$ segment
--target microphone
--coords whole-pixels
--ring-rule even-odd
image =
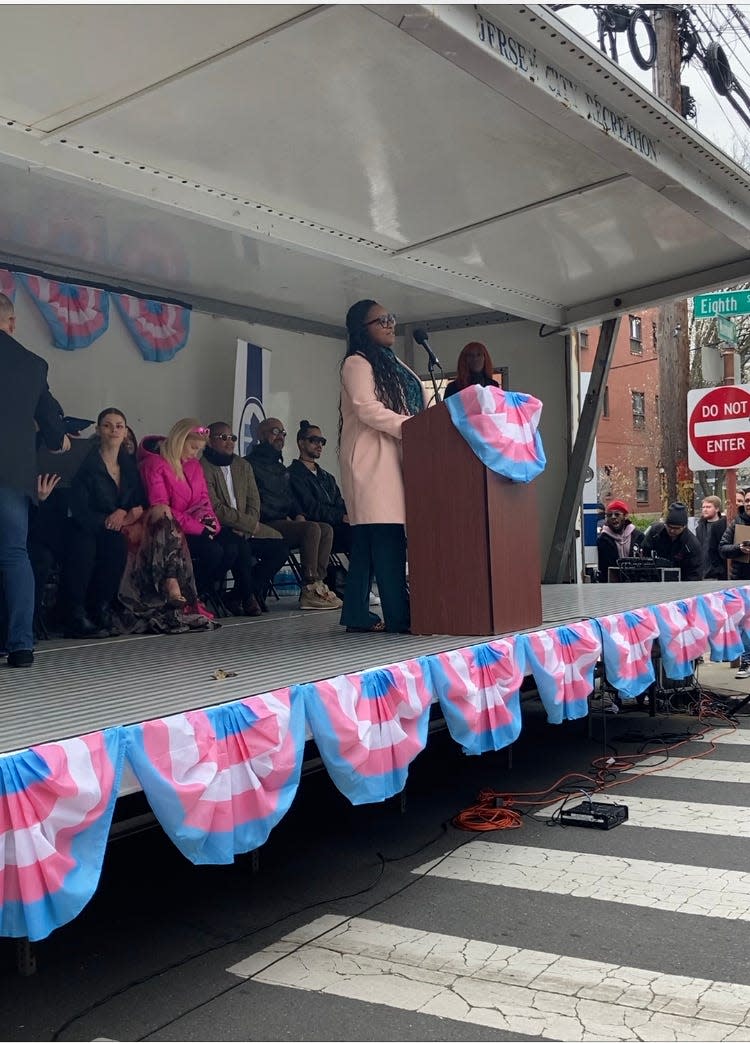
[[[413,330],[413,337],[414,341],[422,346],[427,353],[430,366],[436,366],[442,369],[439,360],[429,345],[428,336],[427,332],[421,328],[417,328]]]

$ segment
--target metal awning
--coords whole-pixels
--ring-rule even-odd
[[[743,170],[561,21],[541,6],[399,5],[146,5],[134,19],[130,6],[5,6],[0,107],[0,258],[212,303],[290,315],[340,328],[347,305],[358,296],[378,296],[408,321],[495,310],[557,326],[594,322],[607,315],[750,276],[750,184]]]

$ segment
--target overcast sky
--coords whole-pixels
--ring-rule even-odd
[[[696,102],[697,120],[688,121],[725,152],[740,162],[745,155],[744,166],[750,166],[750,129],[724,98],[720,100],[711,86],[709,79],[696,56],[688,66],[683,67],[682,82],[688,86]],[[711,5],[693,5],[698,17],[699,36],[705,45],[716,39],[724,48],[733,73],[750,95],[750,36],[725,4]],[[586,37],[591,44],[598,47],[597,21],[594,12],[581,6],[575,6],[558,11],[557,15]],[[625,34],[618,34],[617,42],[620,65],[649,89],[653,91],[651,71],[641,71],[630,56]],[[750,4],[734,4],[741,11],[750,26]],[[701,26],[701,19],[707,28],[712,20],[722,33],[713,35],[714,29],[704,30]],[[727,27],[725,14],[731,21],[733,27]],[[738,97],[737,102],[744,107],[743,102]]]

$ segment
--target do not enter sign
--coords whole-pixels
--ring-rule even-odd
[[[688,396],[688,463],[691,470],[735,469],[750,460],[750,386],[736,385],[689,391]]]

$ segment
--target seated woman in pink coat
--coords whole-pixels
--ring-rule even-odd
[[[161,447],[159,454],[148,454],[142,461],[142,478],[151,507],[159,505],[166,507],[185,535],[192,560],[199,597],[211,590],[214,583],[224,575],[229,567],[224,547],[213,539],[220,530],[220,525],[211,503],[203,471],[198,458],[206,443],[209,430],[191,418],[185,418],[175,423]]]
[[[394,352],[396,318],[374,300],[361,300],[349,309],[346,319],[348,340],[346,356],[342,364],[340,459],[342,489],[351,525],[352,548],[340,622],[350,631],[373,631],[408,632],[410,624],[406,571],[405,500],[401,458],[401,428],[405,420],[425,408],[426,400],[422,384],[417,375],[397,359]],[[373,574],[377,582],[383,613],[383,620],[369,610],[369,595]]]

